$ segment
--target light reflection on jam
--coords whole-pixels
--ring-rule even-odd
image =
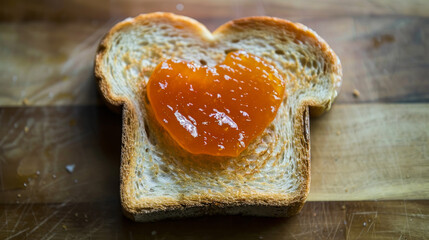
[[[252,140],[262,132],[275,117],[284,96],[285,85],[278,71],[272,66],[262,59],[244,51],[236,51],[228,54],[223,63],[212,67],[202,66],[189,62],[170,59],[160,63],[151,75],[147,87],[148,97],[156,118],[161,125],[166,129],[176,142],[186,150],[194,154],[205,154],[219,156],[238,156],[248,145]]]

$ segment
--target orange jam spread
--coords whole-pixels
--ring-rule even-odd
[[[242,51],[228,53],[224,62],[213,67],[201,66],[191,62],[175,60],[167,60],[160,63],[155,69],[151,76],[147,85],[147,94],[156,119],[179,145],[189,152],[195,154],[205,154],[217,156],[238,156],[256,136],[262,133],[275,117],[278,109],[284,97],[285,85],[280,74],[274,67],[259,57]]]

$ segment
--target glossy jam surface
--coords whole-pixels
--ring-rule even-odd
[[[223,62],[213,67],[209,67],[185,61],[167,60],[160,63],[151,75],[147,87],[147,94],[155,116],[158,121],[181,147],[193,154],[205,154],[217,156],[238,156],[256,136],[262,133],[275,117],[278,109],[284,97],[285,84],[281,76],[275,68],[259,57],[249,54],[243,51],[230,52]]]

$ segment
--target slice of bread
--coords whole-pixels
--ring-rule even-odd
[[[201,23],[189,18],[168,13],[150,13],[127,19],[115,25],[102,40],[98,48],[95,63],[95,74],[100,88],[108,104],[117,109],[122,107],[123,121],[120,191],[123,210],[128,217],[136,221],[151,221],[160,219],[213,214],[236,214],[266,216],[290,216],[298,213],[303,206],[309,192],[310,170],[309,108],[313,114],[319,115],[330,108],[340,88],[342,73],[340,61],[328,44],[314,32],[303,25],[276,18],[266,17],[251,17],[227,22],[211,34]],[[160,61],[171,58],[191,61],[212,66],[224,60],[227,52],[242,49],[252,54],[259,56],[272,63],[281,73],[286,82],[287,97],[280,106],[276,118],[237,158],[193,155],[183,150],[155,120],[146,95],[146,84],[152,72]]]

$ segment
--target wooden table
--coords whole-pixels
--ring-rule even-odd
[[[89,1],[21,1],[5,0],[0,3],[0,239],[70,239],[74,238],[119,239],[397,239],[429,239],[429,1],[376,0],[324,1],[240,1],[220,0],[203,2],[198,0],[170,1],[129,1],[122,2],[102,0]],[[121,116],[110,111],[102,103],[93,78],[93,58],[98,41],[109,28],[121,19],[151,11],[169,11],[193,17],[205,24],[211,30],[231,19],[254,15],[267,15],[285,18],[305,24],[318,32],[333,48],[342,60],[344,76],[343,89],[331,112],[311,121],[312,159],[312,184],[308,201],[300,215],[287,219],[228,216],[207,217],[140,224],[131,221],[122,216],[119,198],[119,174],[121,135]],[[71,172],[66,171],[66,166],[76,166]],[[360,92],[360,96],[352,96],[355,89]]]

